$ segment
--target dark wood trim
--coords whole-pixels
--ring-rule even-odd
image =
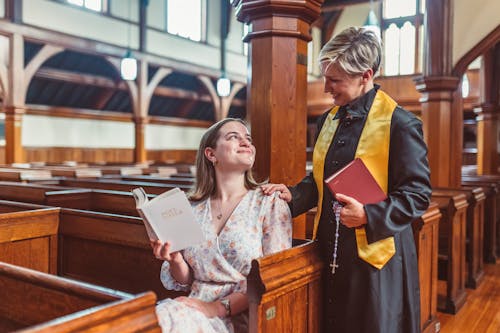
[[[104,111],[72,108],[40,105],[29,104],[26,105],[25,114],[36,115],[41,115],[53,117],[75,118],[80,119],[90,119],[114,121],[125,122],[133,122],[133,117],[131,113],[127,113],[108,111]]]
[[[470,63],[479,56],[483,54],[488,49],[492,47],[500,41],[500,25],[499,25],[484,38],[467,52],[455,65],[453,69],[453,75],[460,77],[462,77]]]
[[[170,117],[165,117],[153,116],[148,118],[148,123],[153,124],[178,126],[193,127],[207,128],[214,124],[210,121],[197,120],[193,119],[186,119]]]

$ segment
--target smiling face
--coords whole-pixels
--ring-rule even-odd
[[[372,86],[366,84],[371,80],[371,75],[367,73],[355,75],[350,75],[346,73],[337,65],[328,61],[321,62],[321,71],[324,78],[324,92],[332,94],[334,105],[342,106],[350,103],[362,95],[367,91],[367,87],[371,89]]]
[[[255,148],[252,142],[250,134],[247,129],[241,122],[232,121],[225,124],[219,129],[218,138],[216,142],[215,148],[209,147],[205,149],[205,154],[208,159],[212,161],[216,161],[217,168],[224,170],[240,170],[245,171],[250,169],[253,165],[255,158]]]

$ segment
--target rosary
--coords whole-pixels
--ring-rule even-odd
[[[332,253],[333,259],[332,264],[329,265],[332,269],[332,274],[335,274],[335,270],[339,267],[337,264],[337,256],[338,240],[339,234],[340,216],[340,212],[342,208],[342,205],[336,201],[334,201],[332,205],[332,207],[335,217],[336,223],[336,227],[334,244],[333,255]]]

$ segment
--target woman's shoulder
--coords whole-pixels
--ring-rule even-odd
[[[286,201],[285,201],[279,197],[279,196],[281,192],[277,191],[276,191],[270,195],[267,195],[263,193],[262,189],[259,187],[251,191],[255,198],[259,199],[262,203],[263,204],[278,205],[280,206],[287,205]]]

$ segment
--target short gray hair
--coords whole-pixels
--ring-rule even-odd
[[[361,74],[371,68],[376,75],[380,65],[382,52],[380,38],[372,31],[364,28],[356,27],[352,27],[344,30],[340,33],[329,40],[320,51],[319,58],[320,63],[327,61],[336,64],[349,75],[354,75]]]

